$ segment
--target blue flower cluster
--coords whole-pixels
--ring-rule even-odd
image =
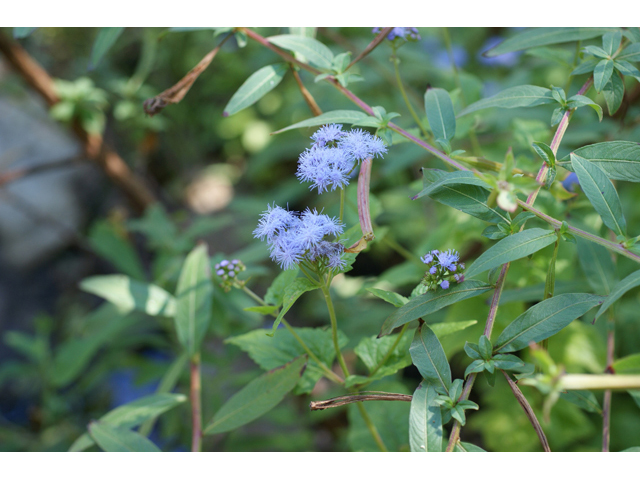
[[[215,265],[215,272],[224,290],[228,292],[235,282],[242,286],[243,282],[237,279],[237,275],[246,269],[246,267],[238,258],[231,261],[227,260],[223,260]]]
[[[392,41],[398,38],[402,39],[406,41],[411,40],[413,41],[418,40],[421,38],[416,27],[394,27],[391,31],[387,36],[388,41]],[[382,27],[375,27],[372,32],[376,34],[380,33]]]
[[[453,277],[458,284],[465,280],[462,272],[465,267],[464,263],[459,263],[459,254],[454,250],[443,251],[433,250],[421,258],[422,262],[428,265],[429,269],[421,282],[428,287],[428,290],[435,290],[438,285],[443,289],[448,289],[450,285],[450,278]]]
[[[337,242],[328,241],[324,237],[336,237],[342,233],[344,226],[335,219],[308,208],[302,213],[287,210],[276,205],[270,206],[262,215],[257,228],[253,231],[255,238],[267,241],[272,259],[280,264],[283,269],[291,269],[304,260],[317,264],[319,268],[340,269],[344,268],[345,262],[342,257],[344,246]]]
[[[359,129],[353,129],[348,132],[342,132],[342,125],[336,124],[324,125],[312,135],[313,145],[300,155],[296,175],[300,181],[311,182],[311,189],[317,188],[319,194],[329,190],[334,190],[347,186],[349,182],[349,176],[353,171],[358,163],[366,158],[380,156],[387,152],[387,148],[381,139],[369,133]]]

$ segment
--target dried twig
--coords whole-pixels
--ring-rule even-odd
[[[292,71],[295,79],[298,85],[302,95],[308,105],[314,116],[318,116],[322,114],[322,111],[311,94],[306,88],[303,83],[298,73],[293,65],[290,65]]]
[[[233,31],[225,37],[217,47],[212,50],[191,70],[179,81],[173,86],[154,97],[144,101],[143,108],[148,115],[152,116],[161,112],[167,105],[179,103],[182,100],[201,73],[208,67],[223,45],[233,35]]]
[[[381,393],[377,394],[358,394],[342,396],[322,401],[312,401],[310,404],[310,410],[322,410],[341,406],[353,403],[367,401],[400,401],[411,402],[412,398],[412,395],[389,393]]]

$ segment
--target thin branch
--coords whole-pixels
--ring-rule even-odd
[[[551,452],[547,439],[541,426],[536,416],[526,398],[519,388],[516,383],[512,381],[508,374],[504,371],[502,371],[511,389],[524,411],[535,430],[540,440],[545,452]]]
[[[370,43],[347,67],[345,71],[349,70],[352,66],[362,59],[374,50],[379,44],[383,42],[387,35],[392,31],[394,27],[384,27],[381,31]]]
[[[353,403],[367,401],[398,401],[411,402],[412,398],[412,395],[389,393],[384,393],[380,394],[358,394],[335,397],[327,400],[315,401],[310,402],[310,411],[323,410],[342,406]]]
[[[200,353],[196,353],[190,362],[190,397],[192,413],[192,452],[201,452],[202,427],[201,398]]]
[[[293,65],[290,65],[292,72],[304,99],[312,112],[314,116],[318,116],[322,114],[322,111],[311,94],[306,88],[301,80],[300,76],[296,70]]]
[[[193,84],[200,75],[210,64],[226,41],[234,35],[231,31],[220,43],[220,44],[203,57],[200,62],[179,81],[173,86],[154,97],[144,101],[143,106],[144,110],[148,115],[152,116],[161,112],[166,107],[171,104],[175,104],[181,101],[190,89]]]
[[[612,398],[612,391],[609,389],[604,392],[603,407],[603,441],[602,452],[609,452],[610,448],[610,421]],[[615,322],[613,317],[610,313],[607,325],[608,326],[607,339],[607,364],[606,373],[613,373],[612,367],[614,360],[615,338]]]
[[[75,134],[80,140],[88,157],[100,166],[104,171],[125,193],[138,213],[142,212],[150,205],[157,202],[157,198],[141,179],[135,174],[115,151],[104,145],[102,135],[86,132],[78,122],[73,122],[72,127]],[[47,72],[17,43],[8,38],[0,31],[0,50],[10,64],[20,75],[47,103],[51,107],[61,100],[55,90],[53,80]]]

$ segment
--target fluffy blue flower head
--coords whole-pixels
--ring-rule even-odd
[[[296,175],[300,181],[311,183],[311,189],[317,188],[319,193],[346,187],[349,182],[349,176],[355,168],[357,163],[369,157],[379,157],[388,151],[381,139],[359,129],[346,132],[342,131],[342,125],[336,124],[324,125],[312,135],[313,145],[300,155]]]
[[[345,265],[342,255],[344,251],[344,246],[337,242],[327,241],[327,237],[335,238],[343,232],[344,226],[335,219],[308,208],[302,213],[287,211],[278,206],[269,207],[262,215],[258,227],[254,232],[255,237],[267,241],[270,251],[271,258],[279,264],[284,270],[293,268],[302,261],[314,262],[321,268],[342,269]]]
[[[410,40],[413,41],[417,40],[421,38],[416,27],[394,27],[391,31],[387,36],[387,38],[390,42],[396,39],[401,39],[406,41]],[[376,34],[381,32],[381,27],[375,27],[372,32]]]
[[[427,265],[428,269],[421,283],[428,287],[428,290],[436,290],[439,285],[443,289],[448,289],[453,278],[458,283],[464,282],[464,275],[461,273],[465,267],[463,263],[459,263],[459,253],[451,249],[446,251],[433,250],[421,258],[422,262]]]

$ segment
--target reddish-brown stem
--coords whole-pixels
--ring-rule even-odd
[[[192,452],[200,452],[201,450],[202,427],[201,402],[201,387],[200,364],[200,354],[198,353],[194,355],[190,361],[190,399],[192,411]]]
[[[610,448],[610,421],[612,398],[612,391],[607,389],[604,393],[603,404],[603,435],[602,452],[609,452]],[[613,315],[610,314],[607,324],[608,329],[607,336],[607,364],[606,373],[613,373],[612,367],[614,360],[615,338],[615,323]]]
[[[545,452],[551,452],[547,439],[537,418],[526,398],[517,385],[509,376],[506,372],[502,371],[511,389],[527,416],[540,440]]]
[[[346,71],[376,48],[379,44],[383,42],[388,34],[392,31],[394,27],[384,27],[381,31],[370,43],[347,67],[345,70]]]
[[[74,122],[72,126],[73,131],[83,144],[86,155],[101,167],[114,183],[120,187],[131,201],[133,207],[140,213],[157,201],[155,196],[142,180],[135,175],[120,156],[115,151],[104,145],[102,135],[86,132],[78,122]],[[17,43],[9,39],[0,32],[0,50],[8,62],[33,89],[52,107],[61,100],[55,90],[53,80],[45,70]]]
[[[452,428],[450,435],[448,444],[445,451],[448,452],[453,452],[458,441],[460,436],[461,424],[457,421],[455,421]],[[468,400],[470,392],[476,379],[477,375],[476,373],[471,373],[467,378],[463,388],[463,391],[458,401]]]

